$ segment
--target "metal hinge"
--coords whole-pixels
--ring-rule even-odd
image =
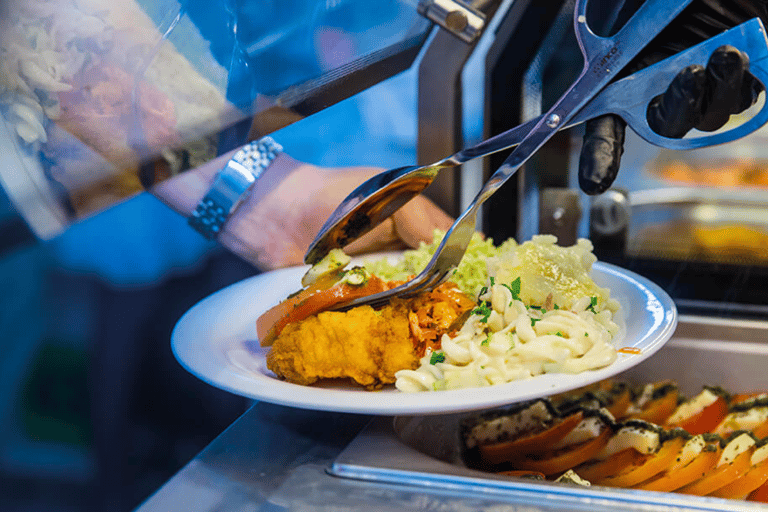
[[[467,4],[458,0],[419,0],[417,9],[418,13],[441,26],[467,43],[471,43],[481,34],[485,24],[485,15],[481,12]]]

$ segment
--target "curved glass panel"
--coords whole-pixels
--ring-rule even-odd
[[[58,231],[57,225],[100,209],[180,171],[201,164],[231,146],[243,144],[249,138],[268,133],[333,104],[409,67],[432,24],[417,14],[416,0],[382,0],[375,3],[349,0],[216,0],[54,0],[44,1],[8,0],[0,6],[0,109],[4,144],[17,154],[14,164],[0,173],[0,179],[16,204],[50,203],[37,209],[46,227],[35,230],[44,235]],[[229,139],[219,137],[227,129]]]

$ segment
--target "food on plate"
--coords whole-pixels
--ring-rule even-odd
[[[588,273],[595,260],[590,242],[581,239],[572,247],[557,246],[555,237],[540,235],[520,245],[510,243],[498,255],[486,259],[488,282],[478,293],[478,305],[455,336],[443,336],[440,349],[429,352],[422,358],[418,369],[398,371],[396,385],[400,391],[411,392],[486,386],[529,378],[545,373],[578,373],[607,366],[616,360],[617,352],[612,342],[620,328],[613,318],[619,306],[606,289],[597,286]]]
[[[351,259],[337,249],[309,270],[302,281],[303,288],[263,314],[257,321],[257,333],[262,346],[272,346],[267,358],[268,368],[279,377],[298,384],[311,384],[321,379],[348,377],[371,390],[393,382],[403,392],[486,386],[553,372],[576,373],[607,366],[618,357],[612,341],[620,329],[613,317],[620,307],[607,290],[597,285],[589,274],[595,259],[590,241],[582,240],[572,247],[559,247],[554,236],[537,236],[521,245],[510,239],[497,247],[476,235],[460,266],[450,280],[433,290],[409,299],[395,299],[379,311],[366,306],[345,311],[331,311],[352,299],[390,289],[420,271],[419,265],[425,265],[441,237],[437,233],[434,243],[406,253],[399,262],[382,260],[347,269]]]
[[[440,336],[454,328],[457,321],[475,306],[475,302],[449,282],[412,299],[396,299],[377,311],[367,305],[345,311],[327,311],[332,307],[355,298],[378,292],[396,286],[398,282],[386,282],[361,267],[344,270],[350,259],[340,251],[333,251],[309,271],[303,281],[305,288],[263,314],[257,321],[257,333],[263,345],[272,345],[267,357],[267,367],[279,377],[294,383],[308,385],[323,379],[349,378],[368,389],[376,389],[395,382],[395,373],[404,368],[413,368],[426,351],[439,342]]]
[[[347,312],[327,311],[298,322],[288,324],[278,337],[267,357],[267,367],[277,375],[297,384],[311,384],[322,378],[351,378],[362,386],[373,387],[385,383],[391,383],[395,372],[399,369],[412,366],[417,360],[410,338],[406,302],[399,302],[376,311],[369,307],[355,308]]]
[[[604,381],[575,391],[469,417],[461,425],[465,461],[468,466],[505,475],[512,475],[516,472],[541,472],[548,480],[644,490],[760,501],[768,500],[768,434],[762,433],[767,394],[731,395],[719,387],[705,386],[699,394],[689,398],[680,397],[675,382],[665,381],[632,386],[625,382]],[[632,401],[627,408],[623,404],[628,389]],[[669,409],[670,396],[675,398],[673,407]],[[653,416],[657,422],[639,418]],[[608,406],[619,413],[610,414]]]

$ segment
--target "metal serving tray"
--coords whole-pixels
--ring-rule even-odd
[[[490,497],[502,497],[513,502],[533,504],[555,510],[764,510],[768,507],[743,501],[696,497],[671,493],[575,486],[502,477],[467,468],[462,460],[458,426],[462,418],[473,413],[451,415],[375,418],[336,459],[329,469],[330,474],[340,477],[371,482],[416,486],[436,491],[466,493]],[[682,393],[691,396],[699,392],[704,384],[719,385],[730,391],[741,392],[768,389],[768,378],[765,373],[768,363],[768,323],[756,321],[729,321],[682,318],[675,336],[654,356],[619,377],[637,383],[673,378],[679,383]]]

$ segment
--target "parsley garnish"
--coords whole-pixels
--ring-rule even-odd
[[[522,278],[518,277],[509,285],[504,284],[504,286],[508,288],[511,293],[514,300],[521,300],[519,295],[521,290],[521,279]]]
[[[557,334],[556,335],[560,337],[565,337],[563,333],[559,331],[555,333]]]
[[[479,296],[485,295],[489,290],[489,287],[485,286],[483,286],[480,291],[479,294]],[[490,277],[489,279],[490,281],[490,285],[491,287],[494,286],[495,282],[495,278],[494,277]]]
[[[534,324],[542,319],[532,318],[531,319],[531,325],[532,327],[536,325]]]
[[[433,352],[431,355],[430,359],[430,363],[431,365],[435,365],[437,363],[441,363],[445,361],[445,354],[441,352]]]
[[[472,313],[481,316],[480,321],[486,324],[492,311],[490,307],[488,302],[482,302],[479,306],[472,311]]]
[[[486,338],[481,342],[481,346],[488,346],[490,342],[491,335],[489,333]]]
[[[594,308],[597,304],[597,298],[596,296],[592,296],[590,300],[590,304],[586,309],[596,314],[598,314],[597,313]]]
[[[558,310],[561,308],[555,303],[553,307],[554,310]]]

